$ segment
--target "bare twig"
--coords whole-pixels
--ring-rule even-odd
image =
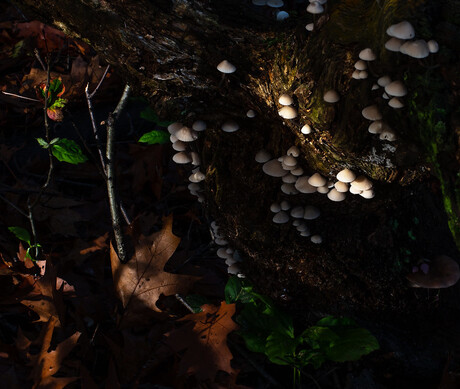
[[[23,96],[8,92],[2,91],[1,92],[2,94],[15,97],[18,98],[30,101],[39,102],[40,102],[40,100]]]
[[[35,48],[34,51],[35,56],[39,62],[42,67],[43,70],[47,71],[47,68],[44,63],[37,48]],[[49,65],[49,60],[48,63]]]
[[[178,294],[175,294],[176,299],[190,312],[192,313],[196,313],[195,312],[191,306]]]
[[[125,107],[128,101],[128,98],[131,90],[129,85],[127,84],[124,89],[122,96],[118,104],[113,113],[114,119],[117,121],[121,113]]]
[[[104,80],[107,74],[109,69],[110,69],[110,65],[107,65],[107,66],[98,84],[94,90],[94,91],[90,93],[87,97],[90,99],[92,99],[97,92],[99,88]],[[89,87],[89,82],[86,88],[87,90]],[[85,91],[86,93],[86,90]]]
[[[28,217],[31,228],[33,243],[35,247],[35,259],[38,259],[38,256],[39,252],[37,243],[38,243],[36,230],[32,211],[32,207],[30,203],[30,199],[29,198],[27,202],[29,214],[28,212]]]
[[[1,195],[0,194],[0,199],[7,203],[9,205],[13,208],[19,213],[23,216],[27,218],[29,218],[29,215],[22,210],[14,204],[7,199]]]

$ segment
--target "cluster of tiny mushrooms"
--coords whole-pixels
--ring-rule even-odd
[[[282,179],[281,190],[285,195],[308,194],[318,193],[326,195],[331,201],[338,202],[345,200],[347,192],[361,196],[366,199],[371,199],[376,195],[371,180],[364,175],[360,175],[345,167],[335,174],[325,178],[317,172],[310,175],[304,174],[303,168],[296,163],[301,151],[294,144],[284,155],[274,159],[267,150],[262,149],[255,154],[255,161],[262,164],[262,171],[268,175]],[[172,146],[177,152],[173,157],[174,162],[181,164],[191,163],[195,167],[190,175],[188,188],[193,195],[197,196],[199,203],[204,201],[200,184],[205,178],[205,174],[200,171],[200,157],[196,151],[192,151],[190,146],[207,127],[205,121],[197,120],[189,127],[177,122],[168,127],[171,137]],[[432,261],[431,268],[428,260],[422,260],[419,265],[413,267],[413,271],[408,277],[413,286],[437,288],[450,286],[457,282],[460,277],[459,265],[452,259],[445,256],[439,256]],[[387,50],[404,54],[414,58],[425,58],[431,53],[436,53],[439,48],[437,41],[414,40],[415,34],[413,26],[406,20],[388,27],[386,32],[391,38],[384,44]],[[270,204],[270,209],[274,214],[272,219],[274,223],[283,224],[292,220],[292,224],[303,237],[309,237],[312,243],[321,244],[323,240],[320,234],[311,234],[308,222],[319,217],[322,212],[316,207],[308,204],[292,206],[287,200]],[[241,258],[237,251],[230,247],[214,220],[211,224],[212,235],[215,243],[220,246],[216,253],[228,266],[228,273],[244,277],[239,266]],[[388,101],[388,105],[395,109],[403,108],[404,104],[401,98],[407,94],[407,89],[401,81],[392,79],[387,75],[382,75],[372,86],[372,91],[384,88],[382,97]],[[378,135],[381,140],[393,142],[397,139],[397,135],[384,120],[376,103],[362,109],[362,116],[371,122],[368,129],[369,133]],[[370,62],[376,60],[376,56],[371,48],[365,48],[359,52],[359,60],[355,63],[352,78],[358,80],[366,79],[368,75],[367,69]],[[286,92],[279,96],[278,102],[281,107],[278,112],[283,119],[290,120],[295,119],[298,115],[293,98]],[[226,59],[217,65],[217,70],[222,73],[222,82],[226,75],[236,72],[236,67]],[[327,0],[310,1],[306,11],[314,15],[322,13]],[[251,0],[254,5],[271,7],[277,9],[284,5],[283,0]],[[339,93],[332,89],[326,91],[323,96],[324,101],[331,104],[337,103],[340,99]],[[221,125],[222,132],[231,133],[239,130],[238,122],[229,119]],[[300,129],[300,133],[307,135],[314,131],[307,122]],[[290,16],[286,11],[279,11],[276,15],[277,20],[283,20]],[[255,118],[256,112],[251,109],[245,114],[249,118]],[[306,25],[306,31],[314,31],[316,26],[312,23]],[[441,274],[448,268],[447,274]]]

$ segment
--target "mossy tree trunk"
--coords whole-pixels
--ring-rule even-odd
[[[138,92],[148,97],[160,116],[189,125],[196,119],[204,119],[209,127],[200,143],[206,182],[206,206],[234,247],[246,258],[245,271],[263,290],[292,308],[301,306],[319,311],[361,314],[364,318],[375,312],[413,311],[423,306],[430,297],[414,296],[404,276],[420,258],[432,258],[438,254],[457,255],[449,226],[459,244],[458,206],[459,202],[458,179],[460,119],[458,62],[460,6],[457,0],[329,0],[324,14],[313,16],[305,12],[306,4],[288,0],[285,9],[292,14],[286,22],[276,22],[272,8],[253,6],[249,0],[20,0],[17,4],[44,21],[53,23],[67,33],[87,40]],[[281,180],[268,177],[254,161],[254,154],[263,147],[279,158],[294,143],[301,149],[300,164],[307,173],[318,172],[331,179],[345,166],[374,180],[376,195],[372,201],[349,195],[345,202],[333,203],[320,194],[287,196],[280,192]],[[441,51],[421,61],[384,50],[386,27],[406,19],[413,23],[418,39],[437,39]],[[315,204],[323,214],[309,228],[324,237],[320,247],[300,236],[291,225],[276,226],[271,222],[270,203],[286,198],[294,205]],[[405,107],[399,110],[390,109],[382,97],[383,89],[371,90],[377,78],[387,74],[406,83],[409,93],[404,99]],[[361,109],[378,103],[385,119],[398,135],[395,142],[381,141],[366,130],[370,122],[362,117]],[[370,46],[379,58],[369,64],[369,77],[363,81],[351,78],[360,50]],[[283,121],[278,115],[280,93],[293,95],[299,115],[295,120]],[[236,65],[237,71],[222,80],[215,67],[224,58]],[[236,120],[242,129],[233,134],[222,133],[219,126],[228,119]],[[335,89],[342,98],[335,104],[324,103],[322,95],[328,89]],[[300,134],[300,128],[308,122],[314,130],[310,135]],[[248,108],[257,111],[256,119],[246,118]],[[315,30],[308,34],[304,25],[315,22]]]

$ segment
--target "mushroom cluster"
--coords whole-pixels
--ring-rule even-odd
[[[232,248],[228,246],[228,242],[225,238],[220,232],[220,228],[214,220],[210,225],[211,229],[211,234],[214,241],[218,246],[222,246],[215,252],[219,258],[225,259],[225,263],[228,267],[227,270],[228,274],[237,275],[240,277],[244,277],[241,271],[239,264],[242,261],[240,256],[237,251]]]

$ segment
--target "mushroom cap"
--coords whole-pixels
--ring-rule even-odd
[[[361,60],[368,61],[372,61],[376,59],[376,55],[375,54],[372,50],[371,48],[365,48],[359,53],[359,57]]]
[[[407,89],[404,84],[400,81],[394,81],[385,86],[385,92],[389,95],[397,97],[401,97],[406,95],[407,93]]]
[[[176,136],[178,140],[185,142],[191,142],[197,139],[198,135],[195,131],[188,127],[184,126],[182,128],[177,131],[176,131],[174,135]]]
[[[304,134],[310,134],[312,130],[310,126],[311,125],[305,124],[301,129],[301,133]]]
[[[285,106],[278,111],[278,112],[281,117],[285,119],[294,119],[296,116],[297,118],[297,113],[296,109],[290,106]]]
[[[235,263],[235,264],[230,265],[227,269],[228,274],[236,275],[241,273],[241,270],[239,266]]]
[[[264,163],[270,160],[271,156],[271,155],[267,150],[263,149],[256,153],[255,158],[256,162],[260,163]]]
[[[308,183],[313,186],[316,187],[320,187],[326,185],[327,181],[326,178],[325,178],[318,173],[314,173],[308,180]]]
[[[347,168],[346,168],[342,170],[336,175],[336,177],[339,181],[345,183],[349,183],[356,179],[356,175],[354,172]]]
[[[281,201],[280,205],[282,210],[285,211],[289,210],[291,207],[290,203],[288,201],[284,200],[282,201]]]
[[[290,16],[288,12],[284,11],[281,11],[277,12],[276,16],[276,20],[278,21],[282,21],[286,19]]]
[[[172,158],[175,163],[180,164],[186,164],[192,162],[192,158],[191,157],[188,153],[182,151],[177,153],[172,157]]]
[[[388,94],[384,92],[382,95],[382,98],[388,100],[391,98],[387,95]]]
[[[399,52],[401,47],[404,43],[404,40],[399,39],[394,37],[391,37],[385,44],[385,48],[390,51],[395,52]]]
[[[379,136],[380,141],[381,140],[394,141],[398,138],[397,137],[395,133],[389,126],[385,126]]]
[[[279,224],[283,224],[288,222],[290,218],[289,219],[289,215],[286,212],[282,211],[280,211],[273,216],[273,222]]]
[[[393,98],[389,100],[388,105],[393,108],[396,109],[398,109],[404,107],[404,105],[397,97],[393,97]]]
[[[298,178],[295,184],[295,187],[299,192],[309,194],[317,192],[317,188],[309,183],[308,181],[310,177],[308,176],[303,176]]]
[[[305,231],[302,231],[301,230],[300,235],[304,237],[309,237],[311,234],[309,230],[309,229]]]
[[[297,177],[290,173],[289,172],[286,176],[282,177],[282,181],[285,183],[291,184],[295,184],[296,180],[297,182]]]
[[[289,195],[294,195],[299,193],[299,191],[295,188],[294,184],[290,183],[283,183],[281,186],[281,191],[286,194]]]
[[[201,172],[199,171],[195,171],[197,172],[193,172],[189,177],[189,181],[193,183],[198,183],[204,180],[205,179],[205,175]]]
[[[297,165],[297,161],[296,158],[291,155],[285,155],[283,159],[284,164],[289,167],[293,167]]]
[[[411,286],[425,288],[446,288],[455,285],[460,278],[460,271],[458,263],[453,259],[445,255],[442,255],[435,258],[430,264],[429,270],[426,274],[422,271],[418,271],[410,274],[405,277],[411,282]]]
[[[268,0],[267,2],[267,6],[274,8],[279,8],[283,6],[284,4],[285,3],[281,0]]]
[[[287,151],[287,153],[286,154],[294,157],[298,157],[300,154],[300,150],[295,146],[291,146]]]
[[[338,93],[334,90],[329,90],[325,92],[323,98],[325,102],[331,103],[335,103],[339,101],[340,99],[340,97]]]
[[[376,105],[372,105],[363,109],[362,112],[363,117],[369,120],[375,121],[376,120],[380,120],[382,119],[382,115]]]
[[[312,235],[310,239],[312,243],[319,244],[323,243],[322,242],[322,237],[319,235]]]
[[[254,118],[256,115],[255,111],[251,109],[247,111],[246,116],[249,118]]]
[[[168,132],[172,135],[176,135],[174,134],[183,127],[183,124],[178,122],[175,122],[171,124],[167,127]]]
[[[360,71],[358,70],[354,70],[352,74],[352,78],[355,79],[360,79]]]
[[[340,181],[339,181],[335,183],[334,186],[337,191],[341,193],[345,193],[348,192],[349,188],[348,184]]]
[[[169,138],[170,138],[171,143],[174,143],[178,141],[177,137],[173,134],[171,134]]]
[[[176,151],[184,151],[188,148],[187,147],[186,143],[178,140],[176,140],[176,141],[172,143],[172,148]]]
[[[313,31],[314,29],[314,23],[310,23],[305,26],[305,27],[307,31]]]
[[[355,69],[360,70],[365,70],[367,69],[367,65],[365,61],[361,60],[358,60],[354,65]]]
[[[270,207],[270,211],[274,213],[276,213],[280,211],[281,211],[281,207],[280,204],[276,203],[272,203]]]
[[[411,39],[415,37],[415,32],[413,26],[407,21],[402,21],[402,22],[392,25],[386,30],[386,32],[389,36],[401,39]]]
[[[353,186],[350,186],[349,191],[351,193],[357,195],[355,194],[359,194],[363,192],[363,191]]]
[[[375,193],[372,187],[371,189],[365,190],[358,194],[364,198],[369,199],[370,199],[374,198],[375,194]]]
[[[341,192],[339,192],[336,188],[332,188],[334,189],[331,189],[327,196],[331,201],[338,202],[345,200],[346,196],[345,193]]]
[[[309,235],[309,229],[307,225],[308,224],[302,223],[301,223],[296,227],[298,228],[296,228],[298,232],[308,232]]]
[[[358,75],[359,79],[366,79],[368,76],[368,72],[364,70],[360,71],[359,71]]]
[[[230,74],[235,72],[236,71],[236,67],[228,61],[226,60],[224,60],[218,64],[217,67],[218,71],[225,74]]]
[[[226,253],[226,249],[222,247],[218,249],[216,253],[218,257],[223,258],[221,259],[226,259],[228,258],[228,254]]]
[[[306,206],[305,205],[303,218],[307,220],[313,220],[319,217],[320,215],[320,211],[317,207],[313,206]]]
[[[306,10],[310,13],[313,14],[319,14],[324,12],[324,7],[317,1],[312,1],[308,6]]]
[[[284,105],[282,106],[287,106],[292,105],[294,101],[292,97],[287,94],[282,94],[279,98],[278,100],[279,104]]]
[[[285,170],[284,170],[281,164],[281,162],[276,159],[272,159],[264,164],[262,168],[264,173],[265,173],[270,176],[275,177],[282,177],[289,173]]]
[[[326,186],[322,186],[317,188],[317,192],[323,194],[327,194],[329,192],[329,188]]]
[[[358,190],[364,191],[369,189],[372,188],[373,185],[371,181],[366,177],[362,175],[360,176],[358,176],[355,180],[351,182],[351,186]]]
[[[375,83],[372,85],[372,86],[371,90],[375,90],[379,89],[379,85]]]
[[[387,75],[380,77],[377,81],[378,85],[382,87],[384,87],[391,83],[391,78]]]
[[[207,127],[205,122],[202,120],[196,120],[192,125],[192,129],[198,132],[200,132],[206,130]]]
[[[368,132],[372,134],[380,134],[383,130],[384,125],[383,121],[379,120],[375,121],[374,121],[369,125],[368,130]]]
[[[232,120],[230,120],[225,122],[224,122],[221,127],[222,130],[227,133],[231,133],[236,132],[239,128],[239,127],[238,123]]]
[[[437,53],[439,50],[439,44],[434,40],[429,40],[427,43],[430,53]]]
[[[424,58],[428,56],[430,52],[429,47],[426,41],[422,40],[418,40],[414,41],[410,41],[403,44],[400,48],[400,52],[411,57],[421,59],[419,58]]]
[[[290,171],[291,174],[295,176],[301,176],[304,172],[302,168],[298,166],[294,169]]]

